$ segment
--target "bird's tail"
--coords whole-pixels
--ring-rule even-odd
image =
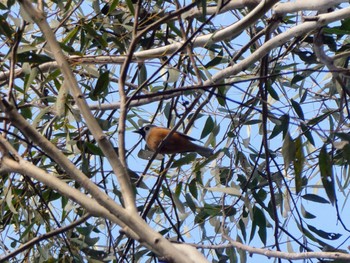
[[[197,145],[197,147],[196,152],[202,156],[207,158],[211,156],[212,154],[213,156],[214,151],[213,153],[213,149]]]

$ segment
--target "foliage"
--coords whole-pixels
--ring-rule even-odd
[[[274,6],[275,1],[232,2],[218,1],[221,8],[213,1],[185,1],[186,5],[177,1],[109,1],[109,5],[97,1],[45,1],[43,7],[44,13],[73,71],[81,91],[81,98],[85,99],[95,119],[120,156],[126,151],[126,161],[139,213],[149,226],[169,240],[193,244],[212,262],[252,262],[262,258],[235,245],[232,240],[251,246],[290,252],[346,252],[346,245],[350,236],[347,207],[350,177],[348,164],[350,160],[348,65],[350,18],[349,2],[337,5],[330,1],[325,13],[319,10],[282,13],[283,5]],[[0,1],[0,81],[2,105],[11,105],[36,130],[117,204],[125,205],[124,193],[107,157],[83,116],[52,50],[40,28],[28,18],[25,10],[16,1]],[[110,262],[152,261],[158,255],[130,237],[123,227],[106,218],[87,215],[88,208],[35,178],[1,166],[1,256],[36,262],[81,262],[91,260]],[[98,200],[85,186],[75,180],[42,146],[41,142],[30,137],[26,128],[19,127],[2,106],[0,131],[20,157],[75,189]],[[207,159],[193,153],[153,157],[153,153],[145,151],[143,142],[132,132],[147,123],[165,126],[189,134],[215,150],[215,154]],[[1,157],[9,156],[15,161],[17,157],[0,142]],[[123,124],[126,128],[125,143],[120,141],[124,133]],[[24,252],[19,249],[32,241]]]

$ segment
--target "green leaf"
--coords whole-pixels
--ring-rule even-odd
[[[297,83],[298,82],[299,82],[305,79],[306,77],[306,76],[298,74],[297,74],[292,78],[291,83],[292,85]]]
[[[238,223],[239,223],[239,228],[241,231],[244,241],[246,241],[246,226],[242,219],[240,219]]]
[[[267,89],[270,96],[274,99],[278,101],[279,101],[279,96],[277,92],[273,89],[272,85],[267,85]]]
[[[132,0],[126,0],[126,3],[129,9],[130,12],[134,17],[135,13],[134,7],[132,1]]]
[[[324,198],[314,194],[304,194],[306,195],[302,195],[301,197],[306,200],[315,202],[320,203],[329,204],[329,201]]]
[[[89,151],[91,153],[95,155],[104,156],[103,152],[102,151],[97,145],[87,142],[85,142],[85,145]]]
[[[236,214],[237,210],[231,205],[225,205],[223,211],[224,209],[225,216],[234,216]]]
[[[301,123],[301,125],[300,125],[304,135],[313,146],[315,146],[315,143],[311,133],[309,129],[305,124]]]
[[[206,19],[207,9],[207,1],[205,0],[201,0],[199,4],[198,2],[198,6],[200,5],[202,13],[202,19]]]
[[[285,170],[289,170],[288,169],[292,161],[294,161],[295,155],[295,145],[289,133],[290,132],[288,132],[284,139],[281,152],[284,160]]]
[[[241,195],[241,193],[239,189],[238,188],[230,187],[207,187],[209,188],[205,188],[209,191],[215,192],[219,192],[234,196],[240,197]]]
[[[54,60],[50,57],[45,55],[37,54],[31,51],[30,52],[26,52],[18,54],[17,55],[17,61],[20,62],[25,63],[23,62],[28,62],[32,64],[41,64],[47,62],[53,61]]]
[[[277,123],[273,129],[270,136],[269,135],[269,139],[271,139],[275,137],[281,133],[282,131],[283,133],[283,138],[285,137],[288,131],[289,125],[289,115],[285,114],[278,119]]]
[[[343,140],[350,142],[350,134],[348,133],[334,133],[336,136]]]
[[[147,82],[147,69],[145,65],[146,64],[142,64],[139,66],[138,77],[138,82],[140,85],[144,83],[146,80]]]
[[[219,174],[220,184],[226,186],[228,182],[230,182],[233,177],[233,171],[234,173],[233,169],[227,168],[220,168],[219,170]]]
[[[92,92],[90,96],[90,97],[92,100],[96,100],[102,97],[107,89],[108,89],[109,81],[109,74],[110,72],[108,70],[102,73],[101,74],[96,83],[95,87]]]
[[[308,228],[313,232],[317,234],[319,236],[325,239],[331,240],[335,240],[342,236],[341,234],[325,232],[325,231],[318,229],[311,225],[307,224]]]
[[[0,35],[4,35],[6,38],[11,39],[13,38],[13,34],[15,33],[11,26],[10,26],[6,20],[3,16],[0,16]]]
[[[25,108],[21,108],[20,111],[21,115],[26,119],[31,119],[33,117],[32,113],[31,108],[23,107]]]
[[[220,83],[224,86],[218,88],[217,92],[217,96],[216,97],[218,101],[218,103],[222,106],[226,106],[226,96],[227,90],[224,84],[225,83]]]
[[[196,212],[196,207],[197,207],[191,195],[192,194],[186,193],[185,197],[186,201],[186,203],[193,213]]]
[[[302,189],[303,185],[303,180],[302,175],[305,158],[302,146],[302,141],[301,136],[298,136],[295,141],[295,157],[293,161],[294,166],[295,180],[296,189],[296,193],[300,193]]]
[[[200,138],[202,139],[209,135],[213,130],[214,128],[214,122],[212,117],[210,115],[207,119],[201,134]]]
[[[119,4],[119,0],[113,0],[110,4],[109,8],[108,13],[109,14],[116,9],[116,8]]]
[[[103,131],[108,131],[111,127],[112,125],[110,121],[106,119],[96,118],[97,121]]]
[[[330,112],[326,112],[326,113],[316,117],[309,120],[307,124],[311,126],[318,124],[327,118],[332,112],[328,111]]]
[[[215,58],[209,61],[204,67],[208,69],[216,66],[221,63],[222,63],[223,57],[223,50],[222,48]]]
[[[266,236],[267,238],[266,231],[266,219],[264,214],[261,209],[257,208],[259,207],[254,206],[253,211],[253,227],[255,224],[255,229],[257,225],[259,228],[258,233],[260,238],[264,245],[266,245]]]
[[[215,216],[222,214],[222,205],[214,205],[206,203],[204,205],[204,209],[208,215]]]
[[[292,99],[291,98],[291,102],[292,106],[299,117],[300,118],[303,120],[305,120],[304,117],[304,115],[301,107],[299,103],[298,103]]]
[[[316,216],[312,214],[305,210],[304,206],[302,204],[301,206],[301,214],[302,214],[304,218],[308,219],[312,219],[316,218]]]
[[[327,152],[326,145],[323,145],[320,152],[319,157],[319,168],[320,170],[322,183],[329,199],[333,205],[336,200],[335,193],[335,189],[333,175],[332,162],[330,157],[328,153]]]
[[[184,183],[180,182],[176,185],[175,191],[175,195],[180,196],[182,189],[183,184]]]
[[[180,30],[174,23],[174,21],[170,21],[168,22],[167,23],[167,24],[174,34],[175,33],[178,37],[182,37],[182,34]]]
[[[259,124],[263,121],[259,120],[249,120],[245,122],[244,121],[243,125],[252,125]]]
[[[198,197],[198,192],[196,179],[192,179],[190,183],[189,184],[189,188],[190,192],[195,199],[199,198]]]
[[[80,31],[80,27],[76,26],[78,27],[74,27],[65,37],[61,42],[61,46],[63,46],[65,44],[74,37],[77,36],[79,31]],[[73,50],[75,50],[74,48]]]
[[[185,214],[185,208],[183,203],[177,195],[172,195],[172,198],[176,207],[181,214]]]
[[[185,156],[173,162],[172,166],[171,166],[172,168],[181,167],[184,165],[193,163],[195,161],[196,157],[196,153],[190,153],[185,155],[183,155]]]
[[[200,212],[195,216],[194,222],[197,224],[203,224],[208,217],[210,216],[206,211],[204,208],[201,208]]]

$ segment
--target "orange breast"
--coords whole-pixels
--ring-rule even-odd
[[[175,131],[170,138],[168,138],[164,145],[159,151],[159,153],[163,153],[168,154],[176,153],[191,152],[196,150],[197,146],[194,144],[188,139],[182,135],[176,132]],[[151,130],[148,134],[146,141],[148,148],[153,151],[156,151],[158,147],[162,141],[167,135],[170,131],[170,130],[163,128],[155,127],[151,129]]]

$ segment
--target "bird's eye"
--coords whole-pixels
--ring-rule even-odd
[[[145,129],[147,132],[150,128],[149,127],[145,127]]]

